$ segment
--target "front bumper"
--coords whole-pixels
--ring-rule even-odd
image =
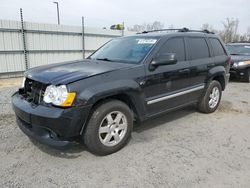
[[[17,123],[20,128],[25,134],[31,138],[36,140],[41,143],[54,147],[64,147],[70,145],[75,137],[80,135],[81,130],[85,124],[90,110],[90,106],[80,107],[74,107],[65,109],[54,107],[50,107],[39,105],[35,105],[26,101],[17,91],[12,97],[12,105],[17,118]]]
[[[230,69],[230,73],[231,77],[234,77],[238,79],[244,79],[247,73],[247,71],[249,67],[236,68],[232,67]]]

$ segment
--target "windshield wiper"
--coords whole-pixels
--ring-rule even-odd
[[[108,58],[96,58],[96,60],[107,61],[111,62],[114,61]]]

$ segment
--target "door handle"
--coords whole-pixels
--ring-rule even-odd
[[[179,73],[189,73],[190,71],[190,69],[183,69],[179,70]]]

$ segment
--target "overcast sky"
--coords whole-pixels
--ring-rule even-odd
[[[86,24],[87,26],[96,27],[108,27],[113,24],[125,22],[125,26],[130,26],[147,22],[160,21],[167,27],[173,24],[175,28],[183,27],[187,27],[195,29],[200,29],[203,23],[208,23],[212,25],[217,29],[221,29],[223,20],[228,17],[231,18],[236,18],[240,19],[239,30],[241,33],[246,32],[247,28],[250,27],[250,0],[208,0],[204,1],[200,0],[58,0],[60,9],[61,24],[70,25],[81,25],[81,16],[85,16]],[[19,12],[19,8],[23,8],[25,22],[26,21],[49,23],[57,23],[56,6],[52,0],[0,0],[0,19],[20,20]]]

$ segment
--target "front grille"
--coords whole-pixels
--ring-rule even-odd
[[[24,91],[23,95],[28,102],[31,102],[35,104],[40,104],[43,99],[44,94],[46,87],[46,85],[40,82],[36,81],[26,78],[25,84],[24,87]]]

